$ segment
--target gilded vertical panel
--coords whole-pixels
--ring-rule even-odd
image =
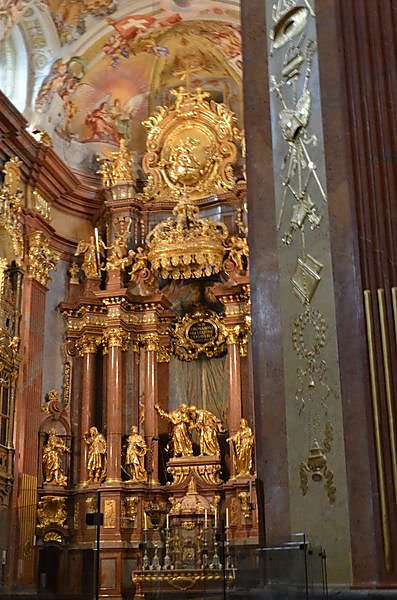
[[[291,527],[292,531],[304,531],[314,545],[323,545],[329,554],[329,575],[332,582],[350,581],[351,575],[350,540],[342,411],[328,214],[318,65],[315,2],[311,0],[266,0],[269,53],[269,76],[272,129],[273,163],[281,289],[281,302],[285,375]]]

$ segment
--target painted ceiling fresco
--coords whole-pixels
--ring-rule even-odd
[[[95,173],[97,168],[96,158],[107,147],[117,146],[122,136],[136,157],[137,166],[145,148],[145,132],[141,123],[158,105],[170,103],[169,89],[182,84],[192,88],[200,86],[211,93],[214,100],[224,102],[241,118],[241,44],[238,0],[159,0],[0,0],[0,37],[10,56],[19,44],[16,37],[17,30],[22,33],[26,46],[26,66],[19,69],[19,84],[27,87],[26,103],[23,111],[33,129],[44,130],[49,134],[58,153],[72,168],[80,172]],[[22,68],[29,70],[24,82]]]

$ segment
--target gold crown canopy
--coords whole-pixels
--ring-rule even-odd
[[[226,225],[222,223],[214,223],[209,219],[199,218],[199,208],[182,197],[173,210],[174,217],[169,218],[155,227],[147,236],[146,241],[149,250],[148,257],[151,263],[152,272],[164,279],[180,279],[199,278],[213,275],[221,272],[225,250],[223,243],[229,234]]]

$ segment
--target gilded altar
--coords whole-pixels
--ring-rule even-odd
[[[161,107],[143,123],[147,131],[146,152],[141,163],[147,182],[139,192],[131,175],[132,159],[124,143],[98,161],[106,195],[104,213],[90,235],[78,242],[69,274],[68,298],[59,306],[65,321],[68,373],[80,373],[80,380],[67,384],[80,393],[78,454],[73,464],[66,425],[54,431],[55,411],[43,422],[43,492],[64,498],[68,489],[75,491],[65,504],[73,524],[66,532],[77,547],[95,547],[95,523],[101,521],[101,565],[104,590],[117,597],[116,572],[125,560],[135,561],[132,577],[137,599],[160,589],[162,593],[177,595],[220,591],[225,580],[232,587],[236,568],[231,557],[234,544],[256,544],[258,531],[258,509],[255,488],[255,458],[250,391],[244,382],[249,364],[250,322],[249,261],[244,183],[233,170],[243,138],[234,115],[225,105],[214,102],[206,91],[181,88],[172,91],[170,105]],[[57,410],[68,421],[68,397],[66,393]],[[49,470],[44,453],[50,450],[56,454]],[[41,543],[45,543],[40,525],[36,530]]]

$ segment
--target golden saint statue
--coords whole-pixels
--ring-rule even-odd
[[[90,236],[90,240],[83,240],[79,241],[75,254],[75,256],[82,254],[84,255],[82,266],[82,270],[87,278],[95,278],[99,277],[99,262],[98,249],[95,240],[94,236]]]
[[[188,405],[183,403],[173,411],[169,413],[163,410],[157,405],[154,406],[161,417],[169,420],[173,426],[172,438],[173,448],[173,457],[182,456],[189,456],[193,455],[192,441],[189,434],[189,431],[191,423],[191,419]]]
[[[127,441],[127,447],[125,465],[125,470],[128,474],[130,478],[129,481],[134,482],[147,482],[147,474],[144,465],[144,458],[147,452],[147,446],[143,437],[139,434],[137,425],[133,425],[130,430],[130,434]]]
[[[250,428],[246,419],[242,418],[240,421],[240,425],[239,429],[234,436],[229,437],[227,441],[230,443],[231,454],[235,471],[237,477],[247,477],[251,475],[253,464],[253,454],[254,436],[251,428]]]
[[[89,481],[94,482],[101,482],[106,479],[107,465],[107,444],[103,435],[98,432],[97,428],[94,426],[90,428],[89,432],[84,435],[84,439],[89,448],[88,451],[88,457],[87,466],[89,477]]]
[[[194,406],[191,406],[189,410],[192,418],[191,429],[198,429],[200,436],[200,455],[216,456],[220,456],[220,449],[218,439],[218,433],[225,432],[222,423],[219,418],[209,411],[205,409],[198,409]]]
[[[70,453],[70,449],[66,446],[62,440],[57,434],[55,429],[51,429],[49,433],[49,437],[47,442],[43,449],[42,461],[44,473],[44,483],[59,486],[63,486],[67,485],[67,478],[62,469],[62,457],[65,452]]]

